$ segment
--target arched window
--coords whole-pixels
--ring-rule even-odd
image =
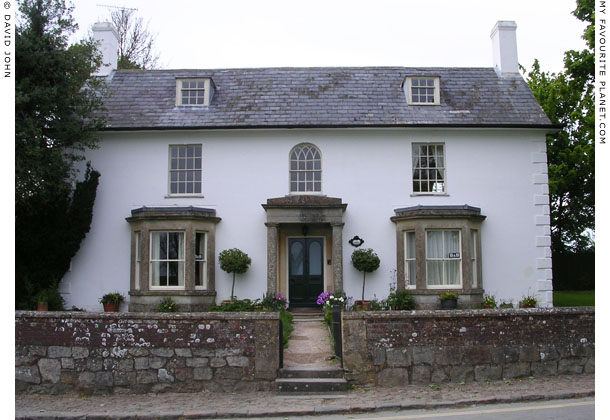
[[[317,193],[321,192],[321,177],[322,173],[321,166],[321,154],[316,146],[309,144],[300,144],[293,148],[290,154],[290,192],[299,194],[313,193]]]

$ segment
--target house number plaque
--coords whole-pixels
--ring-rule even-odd
[[[459,252],[455,252],[453,253],[449,253],[449,258],[460,258],[460,254]]]

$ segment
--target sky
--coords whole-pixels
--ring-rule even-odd
[[[148,22],[150,31],[156,35],[156,49],[160,56],[160,68],[203,68],[362,66],[492,67],[490,32],[497,20],[516,20],[519,61],[528,70],[536,57],[540,60],[542,69],[557,72],[563,69],[563,54],[566,50],[585,48],[581,38],[585,25],[571,14],[575,6],[575,0],[441,0],[431,1],[399,0],[351,1],[337,0],[249,0],[196,1],[190,0],[159,1],[155,0],[73,0],[74,8],[73,15],[80,28],[72,40],[85,38],[94,22],[108,20],[111,6],[137,9],[136,14]]]

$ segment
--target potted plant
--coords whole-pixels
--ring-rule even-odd
[[[161,300],[161,301],[158,307],[158,312],[172,313],[177,311],[177,308],[175,302],[170,298],[172,297],[166,297]]]
[[[359,271],[363,272],[363,279],[362,298],[360,301],[356,301],[355,304],[357,310],[366,310],[370,308],[370,301],[364,301],[365,291],[365,284],[366,274],[374,271],[378,269],[380,265],[380,260],[377,254],[372,249],[368,248],[366,249],[360,249],[353,252],[351,260],[354,267]]]
[[[538,302],[536,298],[528,295],[529,296],[524,297],[519,303],[519,307],[522,308],[534,308],[536,307]]]
[[[504,301],[505,302],[500,303],[499,308],[502,309],[506,309],[513,308],[513,304],[512,302],[508,302]]]
[[[251,260],[248,255],[239,249],[234,248],[220,252],[219,259],[220,268],[225,272],[233,274],[233,278],[231,294],[231,300],[235,299],[234,291],[235,279],[235,274],[243,274],[248,270]]]
[[[498,306],[494,296],[485,296],[485,297],[482,303],[481,302],[481,307],[484,309],[497,309]]]
[[[414,298],[410,292],[406,290],[397,291],[394,287],[390,287],[390,293],[386,300],[387,304],[391,310],[414,310],[416,306]]]
[[[453,292],[446,292],[440,295],[441,310],[442,309],[456,309],[457,307],[458,294]]]
[[[104,295],[100,299],[100,303],[102,303],[104,308],[104,312],[118,312],[119,310],[120,303],[124,301],[124,296],[118,292],[111,292],[113,293],[108,293]]]
[[[37,311],[48,311],[48,306],[49,296],[47,291],[46,289],[41,291],[36,295],[37,303]]]

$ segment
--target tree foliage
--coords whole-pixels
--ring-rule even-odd
[[[155,38],[141,17],[136,17],[133,9],[128,9],[122,8],[111,12],[111,20],[113,25],[117,32],[119,39],[118,61],[117,65],[119,69],[153,69],[157,67],[159,56],[154,50]]]
[[[366,249],[361,249],[355,250],[352,254],[351,260],[354,267],[359,271],[363,272],[363,281],[362,296],[362,300],[364,300],[365,292],[365,278],[366,274],[374,271],[378,269],[380,265],[380,260],[377,254],[372,249],[368,248]]]
[[[234,300],[234,295],[235,275],[244,273],[248,270],[251,260],[248,255],[239,249],[234,248],[220,252],[219,257],[219,264],[221,269],[228,273],[233,273],[233,278],[231,295],[231,299]]]
[[[83,179],[77,183],[76,162],[84,160],[83,151],[96,146],[96,131],[103,126],[103,119],[95,113],[101,107],[103,96],[103,82],[90,77],[102,61],[91,39],[68,46],[68,37],[77,27],[71,16],[72,9],[62,0],[23,0],[20,4],[15,42],[15,51],[17,63],[15,86],[15,137],[16,273],[16,303],[18,308],[30,308],[35,302],[35,296],[40,290],[56,289],[86,233],[89,229],[99,174],[88,165]]]
[[[595,163],[594,150],[594,70],[595,66],[594,57],[594,0],[577,0],[577,6],[573,13],[579,19],[587,23],[583,38],[586,42],[586,49],[579,51],[570,50],[564,53],[564,70],[558,74],[542,71],[539,62],[535,60],[532,69],[527,75],[527,81],[533,93],[552,122],[563,127],[559,132],[547,136],[547,148],[549,172],[549,188],[551,207],[551,232],[553,252],[578,251],[593,247],[593,243],[586,230],[594,230],[594,167]]]

